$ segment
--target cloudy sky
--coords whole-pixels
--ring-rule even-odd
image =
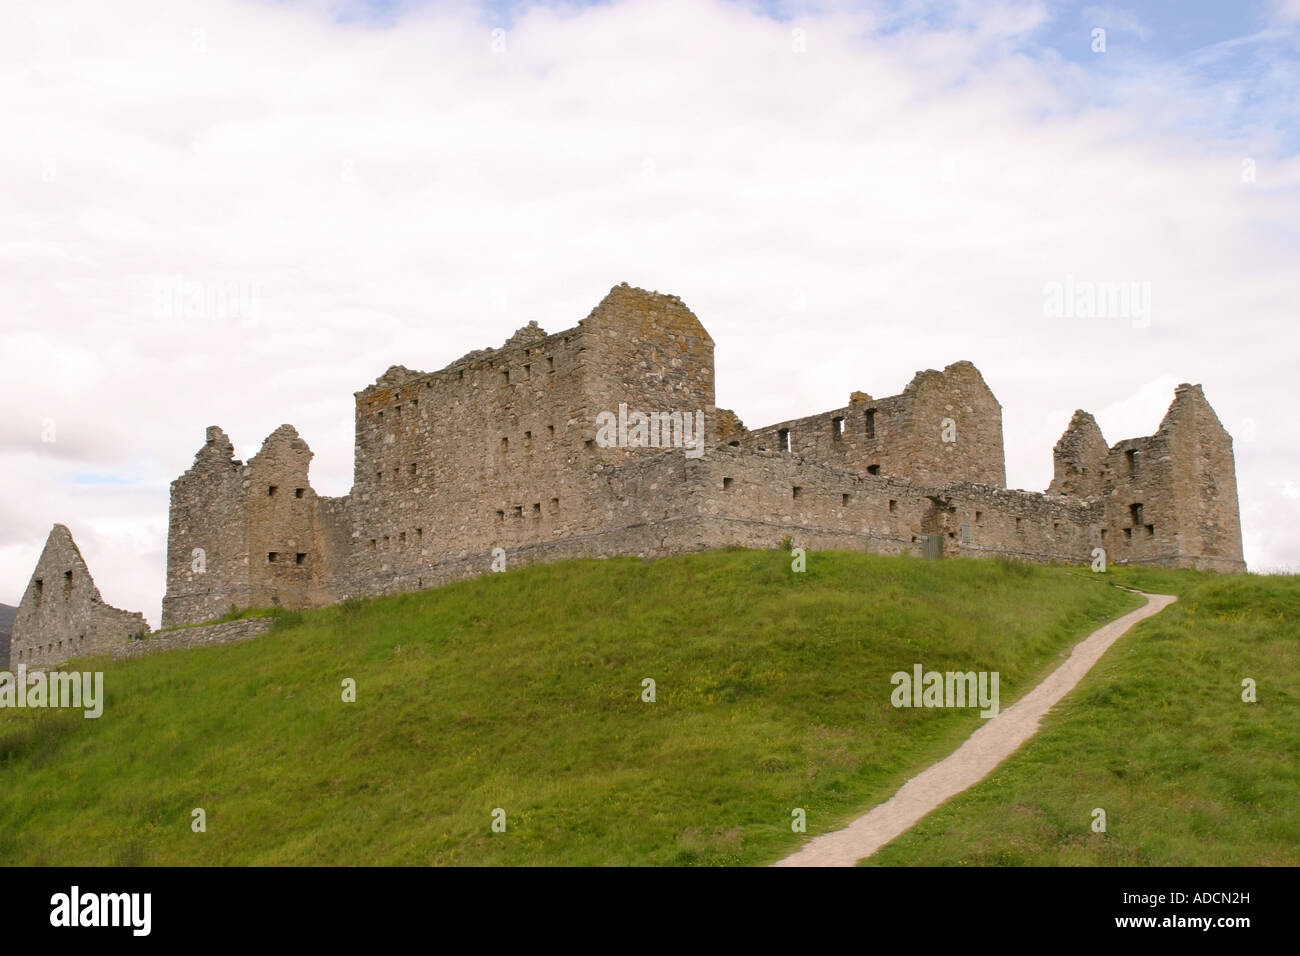
[[[715,0],[481,4],[208,0],[7,0],[0,9],[0,404],[0,601],[17,604],[52,522],[69,524],[107,601],[159,620],[169,481],[188,467],[209,423],[224,426],[245,459],[278,424],[292,422],[315,451],[312,483],[322,494],[346,494],[352,478],[352,396],[392,364],[435,370],[474,348],[495,347],[530,319],[552,332],[574,325],[619,281],[681,295],[717,342],[718,400],[753,427],[845,404],[850,390],[895,395],[917,370],[973,360],[1003,404],[1009,485],[1042,491],[1051,479],[1051,448],[1076,407],[1094,412],[1109,442],[1154,432],[1179,382],[1200,383],[1235,440],[1246,555],[1252,568],[1300,567],[1300,435],[1296,384],[1300,281],[1300,2],[1085,4],[1047,2],[749,3]],[[1124,282],[1150,300],[1150,314],[1053,317],[1047,290],[1066,283]]]

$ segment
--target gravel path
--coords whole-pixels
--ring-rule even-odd
[[[1079,682],[1115,640],[1141,620],[1154,615],[1176,600],[1175,596],[1145,594],[1148,604],[1101,627],[1075,646],[1068,659],[1025,696],[997,716],[988,719],[952,754],[908,781],[894,796],[843,829],[813,838],[799,851],[777,862],[775,866],[853,866],[908,829],[953,796],[978,783],[1036,732],[1042,716]]]

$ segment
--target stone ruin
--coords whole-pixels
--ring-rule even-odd
[[[15,616],[11,638],[9,666],[35,668],[61,663],[72,658],[109,654],[132,639],[149,633],[149,625],[142,614],[118,609],[104,602],[67,527],[61,524],[54,524]]]
[[[276,429],[248,462],[237,461],[228,435],[213,425],[189,469],[172,483],[163,627],[213,620],[234,607],[312,608],[350,598],[416,590],[499,569],[567,558],[622,555],[653,557],[729,546],[864,550],[872,553],[1013,558],[1032,562],[1091,563],[1099,547],[1111,563],[1244,572],[1232,441],[1197,385],[1180,385],[1157,433],[1108,446],[1091,415],[1077,410],[1055,449],[1055,475],[1046,494],[1006,489],[1001,405],[969,361],[917,373],[900,395],[878,398],[856,390],[840,408],[751,430],[715,402],[713,339],[679,298],[621,284],[574,327],[551,335],[530,322],[497,349],[476,350],[434,373],[393,366],[355,397],[354,480],[349,495],[319,496],[309,483],[310,448],[290,424]],[[14,627],[15,640],[49,647],[96,631],[33,616],[33,592],[55,580],[43,556]],[[703,412],[704,444],[694,456],[674,444],[682,419]],[[622,440],[612,445],[598,423],[618,415]]]

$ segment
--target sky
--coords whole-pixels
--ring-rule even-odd
[[[7,1],[0,12],[0,356],[0,602],[18,604],[52,523],[69,525],[107,602],[160,619],[169,482],[189,467],[209,425],[223,426],[245,460],[280,423],[292,423],[315,452],[311,483],[320,494],[345,495],[352,478],[353,396],[394,364],[435,371],[472,349],[496,347],[531,320],[551,332],[574,326],[618,282],[680,295],[716,341],[717,401],[754,427],[845,405],[852,390],[892,396],[919,370],[972,360],[1002,403],[1009,486],[1044,491],[1052,476],[1052,447],[1077,407],[1094,413],[1108,442],[1154,433],[1180,382],[1199,383],[1234,439],[1246,559],[1253,570],[1300,569],[1300,434],[1295,388],[1300,247],[1300,1],[1109,4],[1030,2],[805,3],[643,0],[590,3],[256,2],[252,0]],[[1130,312],[1059,315],[1049,290],[1119,282],[1135,296]]]

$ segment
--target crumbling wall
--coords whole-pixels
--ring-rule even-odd
[[[1092,415],[1082,410],[1076,410],[1067,428],[1054,447],[1054,476],[1048,490],[1048,495],[1066,495],[1085,499],[1099,496],[1103,493],[1107,483],[1105,472],[1109,451],[1101,431]]]
[[[940,485],[958,481],[973,481],[1004,488],[1005,468],[1000,405],[972,363],[961,361],[938,371],[919,372],[900,395],[877,400],[862,392],[854,392],[847,406],[753,430],[740,443],[741,447],[801,456],[837,467],[877,474],[907,477],[921,484]]]
[[[1182,537],[1179,543],[1180,554],[1199,568],[1242,572],[1242,544],[1232,439],[1205,398],[1201,385],[1182,384],[1176,390],[1176,397],[1161,425],[1160,431],[1168,434],[1172,469],[1184,479],[1176,485],[1176,499]]]
[[[1121,441],[1109,450],[1104,467],[1105,546],[1110,560],[1173,567],[1189,567],[1230,572],[1244,571],[1232,442],[1198,386],[1184,384],[1177,387],[1174,399],[1155,435]]]
[[[616,287],[577,327],[550,336],[533,322],[517,331],[501,348],[476,351],[431,375],[395,366],[356,398],[356,456],[347,575],[341,589],[353,594],[392,587],[401,580],[422,588],[443,579],[439,563],[502,548],[524,554],[560,539],[594,534],[606,528],[608,491],[598,471],[604,463],[661,452],[597,445],[597,417],[603,410],[617,415],[619,402],[647,411],[713,411],[712,340],[678,299],[621,286]]]
[[[16,613],[11,638],[11,664],[32,667],[56,666],[74,658],[108,653],[135,634],[148,633],[149,627],[143,615],[118,609],[104,602],[68,529],[57,523],[52,529]]]
[[[323,570],[314,531],[315,494],[308,479],[308,472],[313,453],[291,425],[282,425],[266,438],[260,450],[248,463],[247,518],[248,522],[250,606],[300,608],[310,606],[309,593],[319,585]]]
[[[439,579],[432,571],[439,555],[490,550],[582,532],[589,524],[579,475],[592,466],[593,454],[583,443],[587,417],[583,402],[580,333],[575,329],[549,336],[534,323],[519,330],[501,349],[473,352],[439,372],[425,374],[394,366],[371,387],[356,394],[356,455],[346,577],[349,594],[410,576],[417,588]]]
[[[221,427],[208,426],[204,445],[197,452],[192,466],[172,483],[169,515],[166,592],[162,603],[162,627],[214,619],[226,613],[231,606],[245,607],[251,603],[252,595],[249,573],[248,504],[247,490],[251,483],[250,470],[234,457],[233,445]]]
[[[596,417],[602,413],[617,415],[622,404],[629,413],[690,416],[702,411],[706,430],[715,409],[714,342],[697,318],[678,297],[632,288],[625,283],[613,288],[578,326],[581,333],[583,405],[588,416],[586,439],[596,437]],[[600,449],[605,458],[643,457],[644,448],[616,447]],[[656,433],[648,439],[663,445],[672,442],[671,430],[667,439]]]
[[[989,557],[1001,556],[1040,563],[1090,563],[1092,549],[1100,543],[1099,527],[1100,509],[1076,498],[1046,496],[1026,491],[995,488],[971,483],[959,483],[935,492],[949,508],[940,531],[944,535],[945,552],[958,556]]]
[[[1055,450],[1055,476],[1047,494],[1083,496],[1096,510],[1097,544],[1106,550],[1107,561],[1169,567],[1191,567],[1229,572],[1244,572],[1232,442],[1198,386],[1184,384],[1177,387],[1174,399],[1155,435],[1122,440],[1107,448],[1094,419],[1085,412],[1077,410]]]
[[[143,639],[128,640],[115,645],[111,653],[114,659],[129,659],[176,650],[201,648],[242,642],[256,638],[268,632],[274,623],[273,618],[253,618],[189,627],[152,634]]]

